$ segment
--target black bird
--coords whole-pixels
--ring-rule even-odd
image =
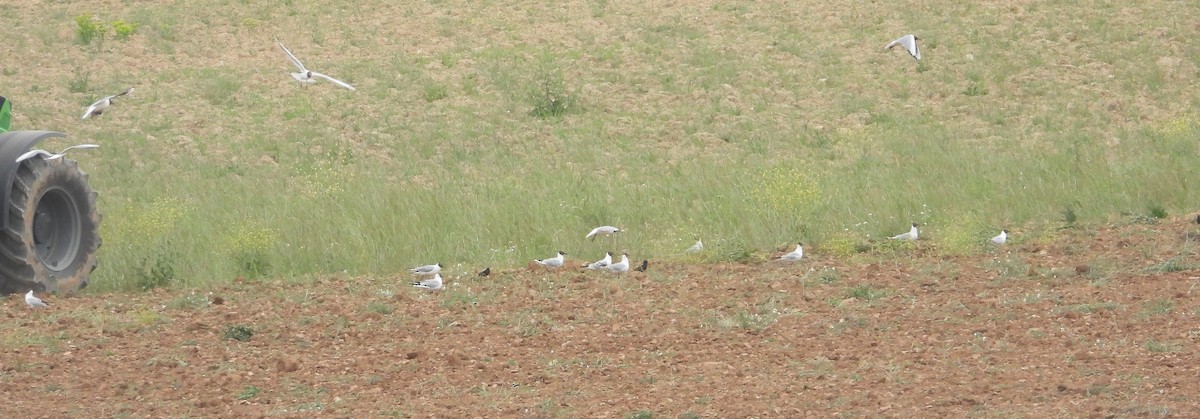
[[[1200,224],[1200,214],[1198,214],[1196,218],[1196,223],[1199,224]]]
[[[643,260],[643,261],[639,267],[635,268],[635,270],[641,272],[645,272],[648,267],[648,260]]]
[[[485,268],[485,269],[478,273],[478,276],[482,277],[486,277],[490,275],[490,267]]]

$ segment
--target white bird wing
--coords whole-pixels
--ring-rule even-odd
[[[347,89],[353,91],[357,91],[354,87],[349,84],[342,81],[321,73],[315,72],[311,72],[313,76],[322,78],[327,80]]]
[[[432,278],[421,281],[413,284],[414,286],[422,288],[435,289],[440,289],[442,286],[442,279],[439,273]]]
[[[62,150],[59,154],[64,154],[68,151],[72,149],[93,149],[101,147],[95,144],[80,144],[78,145],[70,146]]]
[[[306,83],[316,83],[316,80],[312,79],[307,76],[307,72],[303,73],[290,73],[293,78],[298,81]]]
[[[885,46],[885,49],[890,49],[895,46],[898,45],[904,46],[911,56],[917,60],[921,59],[920,51],[916,43],[915,35],[910,34],[901,37],[891,42]]]
[[[45,150],[39,149],[34,149],[23,154],[18,157],[15,162],[20,163],[33,157],[40,155],[44,158],[53,155]]]
[[[698,240],[698,241],[686,250],[686,251],[690,253],[694,253],[699,252],[703,250],[703,246],[702,242]]]
[[[90,105],[85,111],[81,119],[86,119],[90,117],[92,113],[98,110],[102,110],[106,108],[106,103],[114,97],[112,96],[105,96]]]
[[[784,255],[780,257],[780,260],[787,261],[794,261],[802,259],[803,253],[802,248],[797,248],[797,249]]]
[[[283,44],[276,39],[276,42],[289,58],[292,62],[300,71],[302,73],[309,71],[301,62],[301,61],[296,58]]]
[[[46,303],[39,298],[28,293],[25,297],[27,304],[35,308],[40,308],[49,307]]]

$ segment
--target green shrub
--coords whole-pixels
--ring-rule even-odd
[[[118,20],[111,23],[114,30],[115,38],[118,39],[126,39],[133,35],[137,31],[138,25],[134,23],[130,23],[120,20]]]
[[[95,40],[102,40],[105,35],[107,30],[102,21],[91,14],[78,15],[75,19],[76,25],[75,32],[77,41],[83,45],[89,45]]]

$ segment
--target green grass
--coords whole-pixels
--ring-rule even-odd
[[[167,256],[174,286],[218,284],[239,276],[294,276],[314,273],[389,274],[433,259],[496,267],[519,266],[560,249],[576,254],[601,253],[612,245],[581,240],[590,227],[610,223],[629,230],[617,243],[635,259],[678,259],[697,235],[712,245],[713,260],[754,260],[777,245],[799,241],[853,251],[868,240],[899,234],[913,220],[924,225],[932,242],[948,253],[978,252],[997,229],[1059,219],[1065,207],[1082,223],[1103,221],[1120,212],[1183,213],[1200,200],[1198,146],[1200,92],[1187,87],[1199,64],[1195,25],[1163,24],[1164,36],[1142,36],[1147,22],[1189,22],[1200,18],[1200,10],[1161,0],[1128,5],[1124,13],[1066,2],[1043,4],[1019,17],[1001,9],[940,0],[916,6],[911,16],[883,23],[866,4],[848,6],[847,17],[819,32],[807,28],[830,8],[824,2],[758,2],[731,7],[712,1],[666,10],[605,1],[574,5],[438,2],[416,5],[370,0],[353,8],[306,0],[271,8],[254,0],[207,5],[111,4],[96,19],[119,23],[117,42],[86,44],[73,33],[46,31],[47,26],[78,27],[74,17],[90,13],[76,4],[44,1],[28,12],[53,19],[32,21],[13,14],[0,17],[0,35],[36,46],[5,81],[21,128],[63,130],[75,141],[103,144],[98,153],[77,156],[100,195],[104,247],[89,291],[138,288],[138,273]],[[288,78],[289,64],[270,39],[276,35],[309,66],[358,86],[355,94],[325,83],[304,87]],[[78,121],[79,110],[105,89],[131,85],[139,89],[98,120]],[[910,27],[926,40],[922,64],[880,46]],[[217,42],[191,33],[237,33],[237,37]]]

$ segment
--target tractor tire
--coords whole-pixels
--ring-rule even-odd
[[[91,273],[97,266],[97,251],[102,242],[99,235],[100,215],[97,208],[97,193],[89,186],[87,174],[80,170],[76,162],[65,158],[50,160],[35,158],[21,162],[11,187],[8,228],[0,233],[0,294],[33,291],[41,292],[72,293],[86,287]]]

